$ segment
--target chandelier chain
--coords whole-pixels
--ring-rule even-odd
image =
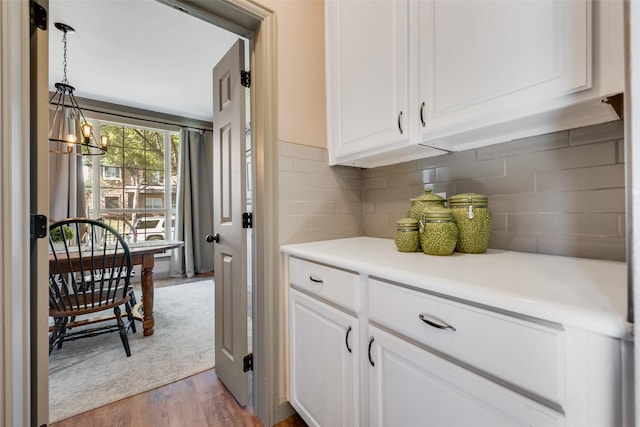
[[[65,84],[69,84],[67,76],[67,34],[66,30],[63,34],[63,78],[62,83]]]

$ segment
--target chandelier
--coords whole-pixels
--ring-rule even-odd
[[[78,155],[102,155],[106,154],[108,139],[106,135],[102,135],[99,139],[95,137],[91,123],[85,117],[73,93],[75,88],[69,84],[67,76],[67,35],[75,33],[73,28],[63,23],[55,23],[55,27],[64,33],[62,38],[64,49],[63,65],[64,69],[62,82],[55,83],[56,91],[49,100],[50,110],[49,137],[50,147],[49,151],[55,153]]]

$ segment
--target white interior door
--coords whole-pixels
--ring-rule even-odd
[[[248,355],[247,336],[247,273],[246,269],[247,241],[246,230],[242,226],[242,215],[246,208],[246,145],[245,122],[245,91],[241,83],[241,72],[244,68],[244,41],[238,40],[213,69],[214,131],[214,228],[218,238],[215,254],[215,342],[216,374],[242,406],[248,404],[248,373],[243,370],[243,358]]]

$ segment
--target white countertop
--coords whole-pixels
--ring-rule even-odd
[[[618,262],[535,254],[522,252],[491,250],[484,254],[455,254],[443,257],[431,256],[420,253],[402,253],[397,251],[393,240],[368,237],[351,238],[287,245],[280,247],[283,253],[355,271],[363,274],[403,283],[414,287],[489,306],[614,337],[628,337],[626,322],[627,282],[626,263]]]

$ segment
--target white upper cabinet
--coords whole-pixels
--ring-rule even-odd
[[[330,0],[325,2],[326,24],[326,54],[328,121],[328,133],[331,147],[329,151],[331,164],[343,164],[359,166],[362,156],[375,155],[400,147],[418,152],[429,153],[429,149],[415,147],[410,139],[409,84],[409,39],[410,35],[409,14],[409,2],[405,0],[392,1]]]
[[[624,85],[622,15],[622,1],[560,0],[487,1],[483,0],[355,1],[326,1],[327,97],[330,162],[338,164],[372,167],[476,147],[549,132],[618,119],[613,108],[603,101],[605,97],[622,92]]]
[[[468,128],[474,125],[468,123],[478,119],[499,120],[499,115],[507,113],[516,106],[529,106],[558,96],[590,88],[592,84],[591,67],[591,33],[585,24],[591,21],[590,4],[585,0],[572,1],[440,1],[420,3],[420,68],[417,76],[423,101],[428,107],[427,122],[423,128],[424,139],[428,140],[434,131],[455,125]]]

